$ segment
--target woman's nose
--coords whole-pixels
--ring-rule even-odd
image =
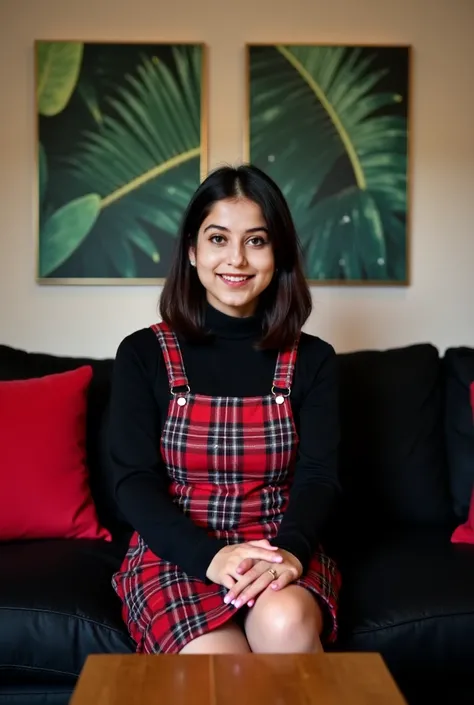
[[[245,254],[244,249],[241,245],[237,245],[230,248],[228,264],[236,267],[241,266],[245,263]]]

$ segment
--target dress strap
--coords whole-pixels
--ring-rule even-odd
[[[286,396],[290,396],[292,382],[299,342],[299,335],[293,346],[290,348],[279,352],[275,369],[272,392],[276,390],[287,390]]]
[[[157,324],[153,324],[151,327],[155,334],[161,347],[167,371],[170,388],[172,392],[175,387],[184,387],[189,386],[187,377],[185,371],[180,347],[176,335],[164,321]]]

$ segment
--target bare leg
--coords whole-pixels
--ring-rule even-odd
[[[312,594],[302,587],[290,585],[277,592],[267,589],[258,597],[254,606],[250,609],[246,618],[245,629],[248,642],[252,651],[258,653],[313,653],[323,650],[319,636],[322,630],[323,618],[319,604]]]
[[[189,654],[235,654],[250,653],[249,645],[245,636],[241,629],[234,622],[229,622],[223,626],[195,639],[187,644],[180,653],[184,655]]]

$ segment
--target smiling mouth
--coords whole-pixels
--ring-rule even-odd
[[[254,275],[236,275],[218,274],[217,276],[224,282],[228,285],[236,287],[245,285],[248,281],[254,277]]]

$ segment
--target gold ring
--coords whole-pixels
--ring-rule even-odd
[[[270,568],[267,572],[269,572],[272,576],[273,579],[276,580],[278,576],[277,577],[277,573],[274,569]]]

